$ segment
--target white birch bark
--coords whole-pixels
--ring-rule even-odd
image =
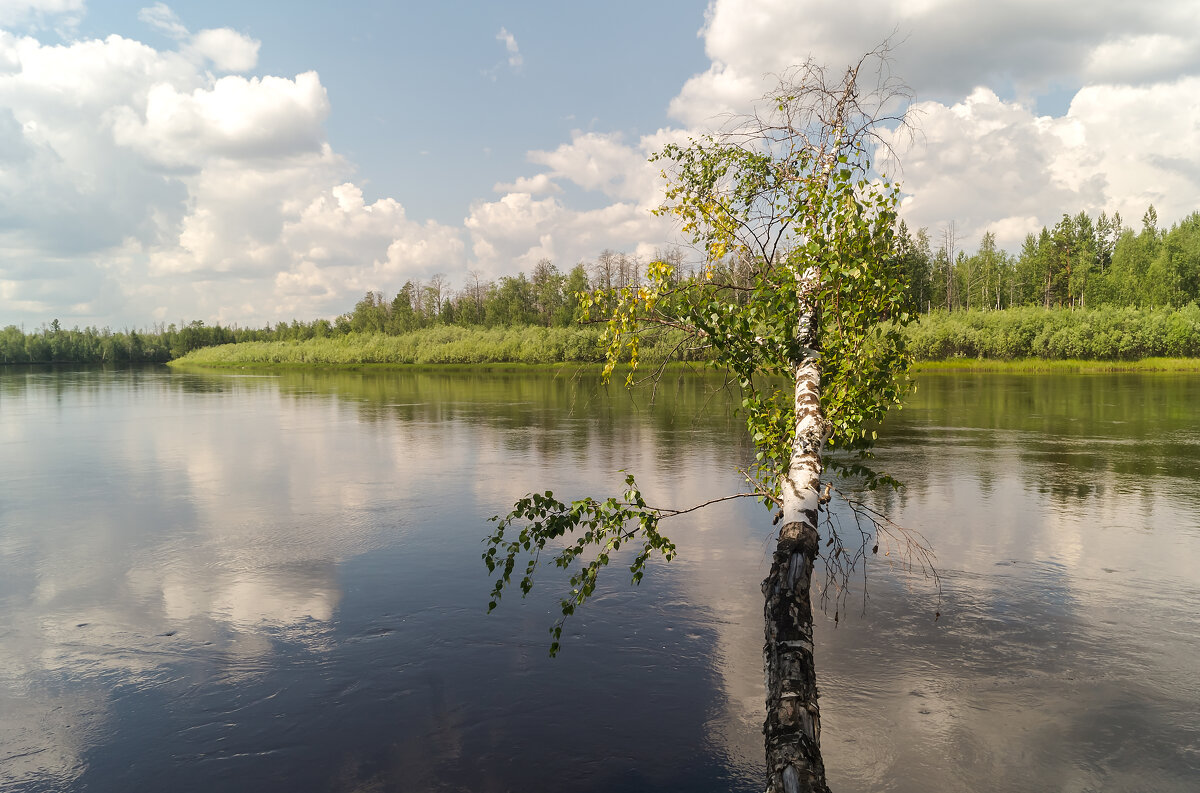
[[[804,353],[794,362],[796,427],[789,467],[782,481],[783,517],[770,572],[763,584],[765,599],[765,639],[764,654],[767,690],[767,718],[764,726],[769,793],[828,792],[820,749],[820,723],[813,651],[814,647],[810,587],[815,558],[819,550],[818,518],[822,447],[828,438],[828,425],[820,405],[820,368],[818,307],[812,303],[820,272],[812,267],[798,276],[801,316],[798,330]]]

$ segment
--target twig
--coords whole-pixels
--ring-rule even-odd
[[[761,495],[755,491],[750,493],[739,493],[725,496],[686,508],[677,510],[664,508],[646,507],[657,512],[664,518],[672,517],[693,512],[714,504],[726,501],[749,497],[758,497]]]

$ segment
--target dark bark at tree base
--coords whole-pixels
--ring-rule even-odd
[[[767,686],[767,718],[764,726],[769,793],[828,793],[820,750],[820,723],[813,651],[813,631],[810,586],[814,563],[819,547],[815,515],[811,514],[811,521],[789,523],[782,527],[769,574],[764,583],[766,640],[764,650]]]

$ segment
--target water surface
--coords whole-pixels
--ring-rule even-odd
[[[524,603],[510,596],[492,616],[483,614],[490,583],[479,559],[487,519],[533,488],[571,497],[617,492],[624,468],[637,474],[652,504],[686,505],[739,487],[737,468],[753,456],[729,396],[699,377],[670,378],[651,402],[583,376],[433,372],[259,374],[0,369],[0,790],[441,790],[750,791],[761,789],[761,581],[770,549],[769,517],[750,503],[717,506],[668,529],[681,554],[632,590],[619,567],[585,612],[569,621],[562,656],[546,654],[559,586],[548,577]],[[869,569],[869,602],[820,617],[818,644],[826,759],[834,790],[1194,790],[1200,775],[1200,578],[1199,378],[1167,375],[1021,376],[929,375],[887,429],[879,460],[908,487],[879,505],[924,533],[937,552],[944,594],[880,557]]]

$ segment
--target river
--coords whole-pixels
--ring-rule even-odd
[[[491,582],[480,559],[488,519],[534,488],[569,497],[618,494],[624,469],[636,474],[650,503],[681,507],[735,490],[752,452],[720,382],[693,375],[669,375],[654,394],[600,388],[593,375],[441,371],[233,373],[0,367],[0,791],[755,791],[761,789],[761,582],[771,547],[769,514],[749,501],[723,504],[661,525],[681,551],[670,564],[655,563],[637,588],[615,563],[590,604],[568,621],[559,658],[546,654],[562,582],[549,568],[525,602],[510,593],[493,614],[484,614]],[[952,375],[927,375],[884,430],[878,462],[907,486],[871,502],[924,535],[936,553],[943,591],[882,550],[844,607],[818,616],[817,647],[826,764],[834,791],[1194,791],[1200,783],[1200,382],[1195,375]]]

